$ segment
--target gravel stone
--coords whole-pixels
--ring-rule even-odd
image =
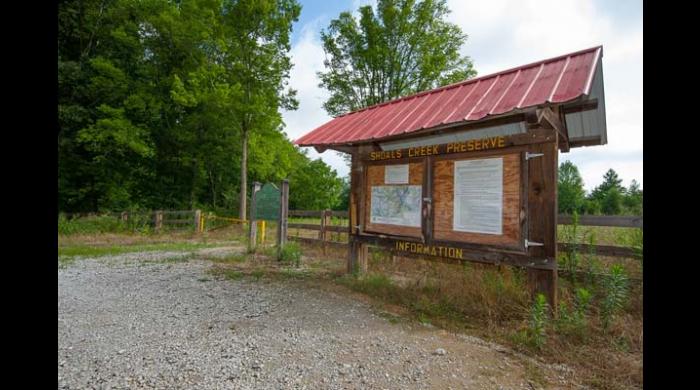
[[[209,261],[195,259],[172,261],[173,256],[184,256],[177,252],[143,252],[91,259],[81,259],[58,271],[58,386],[62,389],[357,389],[494,388],[494,381],[504,389],[528,389],[523,361],[476,338],[461,338],[442,330],[404,322],[393,324],[339,286],[322,288],[312,281],[228,280],[206,274],[212,265]],[[508,365],[508,370],[500,370],[489,379],[480,374],[480,367],[496,367],[505,361]],[[450,346],[450,359],[433,359],[427,351],[443,356],[445,344]]]

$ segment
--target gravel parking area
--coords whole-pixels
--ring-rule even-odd
[[[187,258],[185,253],[144,252],[97,259],[83,259],[58,272],[58,383],[60,389],[345,389],[463,389],[529,389],[540,386],[530,380],[533,368],[520,356],[475,338],[459,336],[405,321],[391,321],[357,299],[310,286],[313,282],[244,279],[238,280],[217,279],[206,272],[212,265],[207,261]],[[555,388],[567,388],[565,371],[537,368]]]

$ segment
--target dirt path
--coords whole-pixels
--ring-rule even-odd
[[[562,379],[565,374],[536,363],[530,363],[500,347],[469,337],[463,337],[403,321],[390,321],[365,304],[346,296],[294,282],[216,279],[207,272],[211,265],[209,261],[188,259],[184,253],[147,252],[79,261],[58,272],[58,335],[59,389],[103,388],[214,389],[463,389],[528,389],[541,386],[536,382],[549,382],[546,388],[569,388]]]

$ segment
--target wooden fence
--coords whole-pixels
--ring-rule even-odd
[[[289,210],[289,218],[295,217],[320,218],[320,224],[302,223],[289,223],[287,227],[314,231],[318,231],[317,237],[309,237],[289,234],[290,239],[303,242],[314,243],[324,243],[324,249],[328,245],[338,247],[347,247],[347,241],[330,240],[329,232],[348,232],[347,219],[343,226],[334,226],[329,223],[331,217],[347,218],[349,212],[345,211],[319,210]],[[633,258],[642,258],[640,249],[632,247],[609,245],[592,245],[581,243],[558,242],[558,249],[563,252],[571,252],[574,248],[581,253],[588,252],[592,249],[598,255],[603,256]],[[578,226],[622,227],[643,229],[643,218],[639,216],[599,216],[581,215],[578,221]],[[571,215],[558,215],[558,221],[560,225],[571,225],[573,221]]]

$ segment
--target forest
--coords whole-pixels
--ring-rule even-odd
[[[347,209],[349,182],[321,160],[309,158],[307,152],[293,145],[286,133],[281,111],[297,109],[296,91],[289,87],[291,34],[302,8],[295,0],[202,0],[180,1],[152,0],[68,0],[59,4],[58,57],[58,205],[61,212],[87,212],[166,209],[206,209],[244,216],[253,181],[274,182],[290,179],[290,209]],[[444,20],[449,11],[443,1],[386,0],[378,2],[376,12],[369,6],[359,7],[358,18],[344,11],[320,33],[326,55],[326,72],[319,72],[320,85],[331,93],[323,108],[331,116],[477,75],[470,58],[458,54],[467,37],[458,27]],[[561,165],[559,180],[559,212],[597,214],[641,214],[642,192],[636,182],[625,189],[614,171],[607,171],[602,185],[586,195],[578,169],[570,161]]]
[[[242,188],[250,188],[253,181],[278,182],[285,177],[290,179],[290,208],[329,209],[339,203],[345,181],[320,159],[313,160],[292,144],[285,133],[280,110],[296,108],[295,91],[288,88],[290,35],[302,7],[294,0],[264,1],[166,1],[162,0],[122,1],[65,1],[59,6],[58,65],[59,132],[58,137],[59,167],[59,210],[69,212],[141,209],[180,209],[201,208],[239,211]]]

